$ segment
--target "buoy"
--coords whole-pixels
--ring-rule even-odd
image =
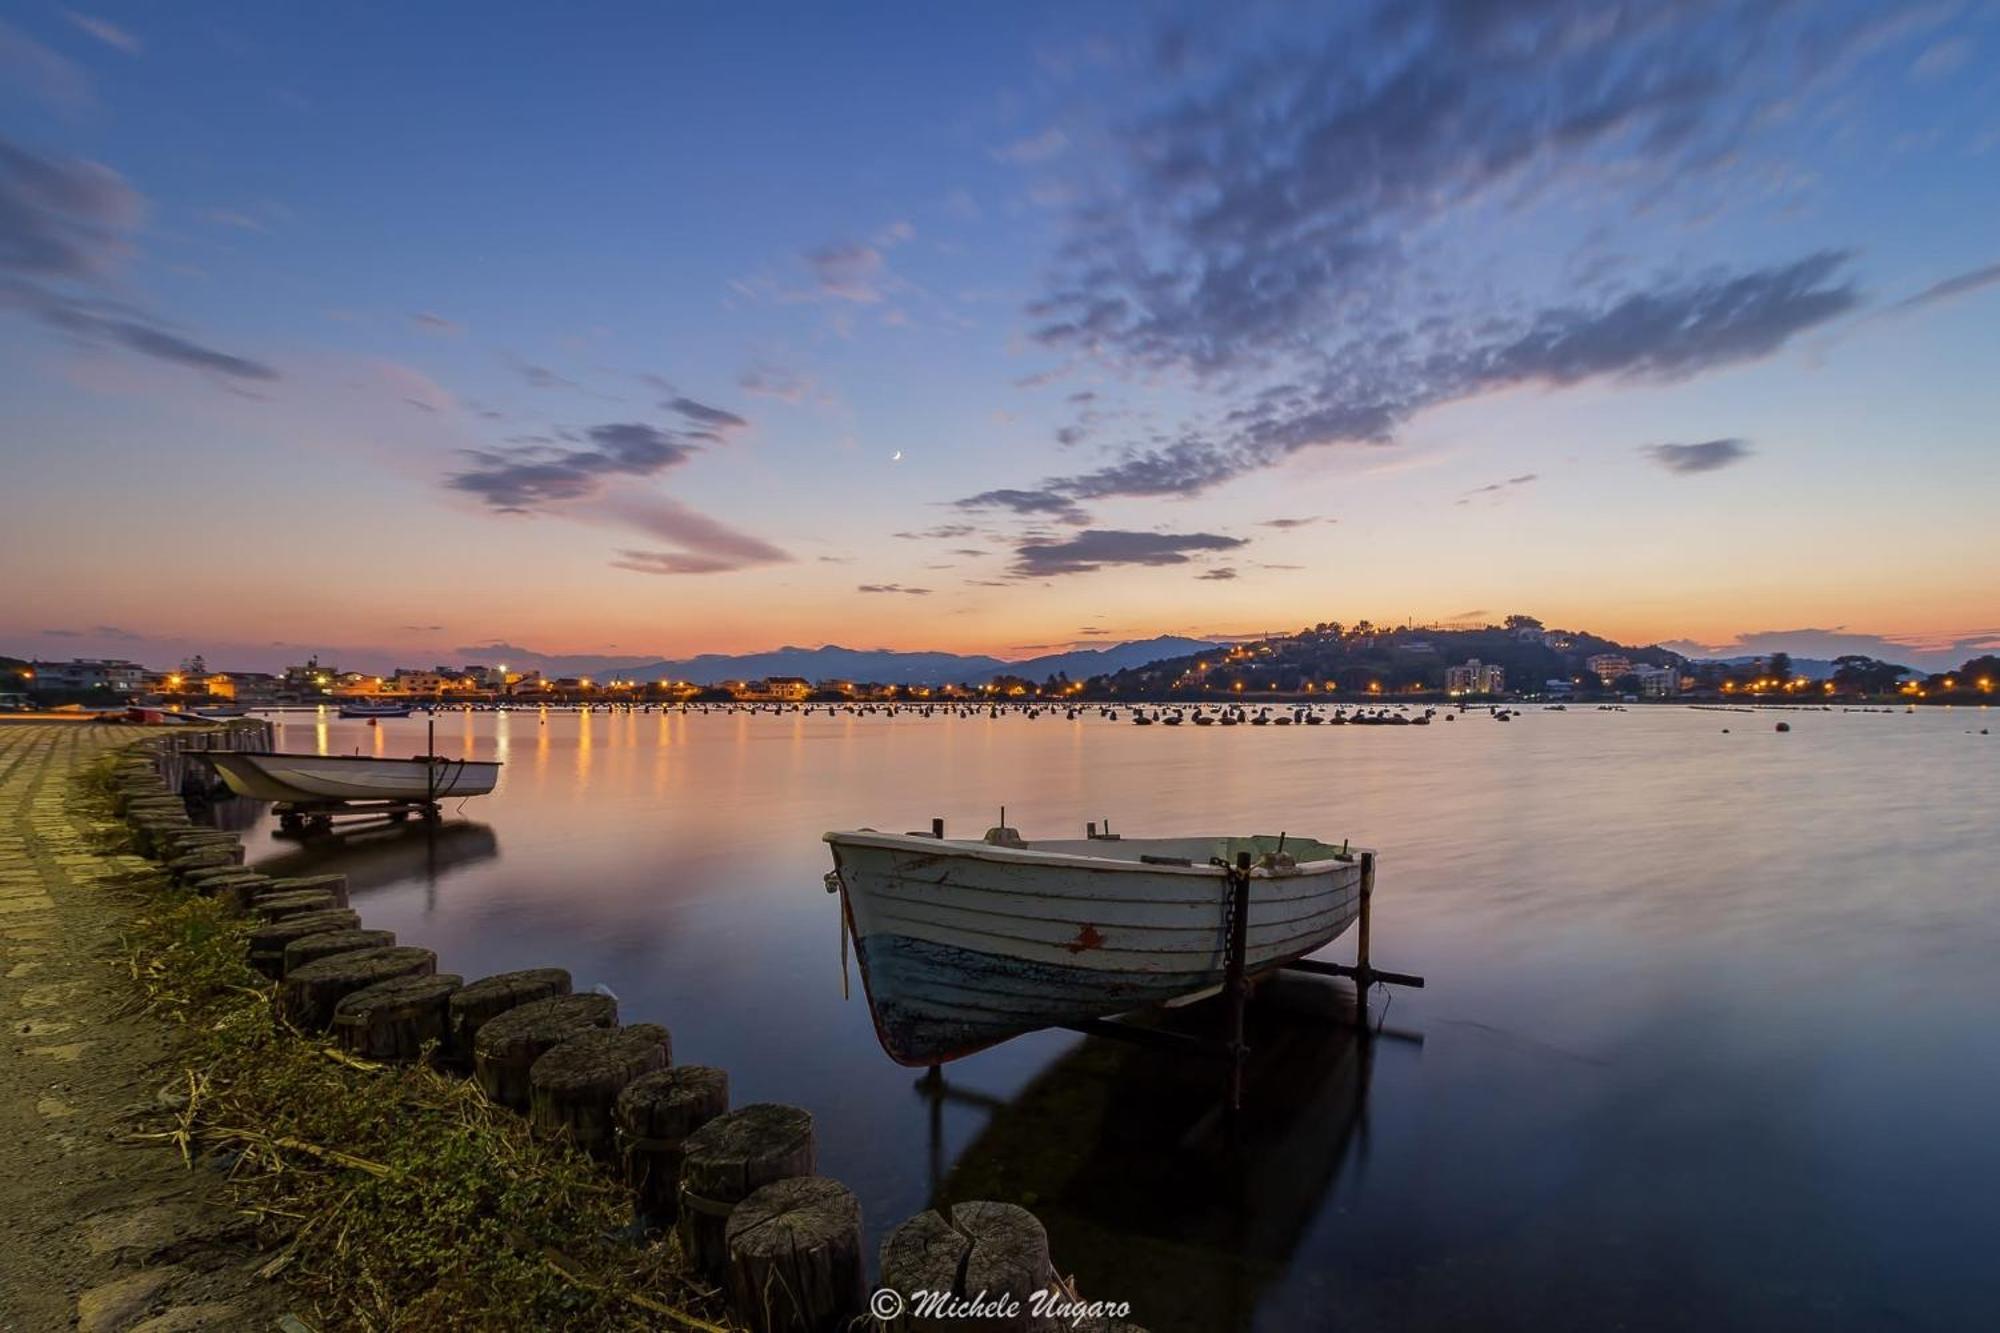
[[[1776,724],[1775,730],[1778,732],[1789,732],[1791,729],[1789,722],[1780,722]]]

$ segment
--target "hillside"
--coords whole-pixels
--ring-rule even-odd
[[[1443,688],[1445,668],[1474,659],[1504,669],[1508,688],[1533,690],[1549,679],[1575,679],[1585,673],[1584,661],[1597,654],[1617,654],[1636,664],[1669,665],[1685,662],[1681,656],[1656,645],[1635,647],[1581,631],[1546,630],[1529,617],[1512,617],[1509,624],[1462,629],[1377,627],[1362,621],[1350,627],[1328,622],[1287,636],[1244,644],[1222,651],[1200,651],[1109,673],[1089,681],[1090,693],[1121,697],[1146,697],[1175,691],[1234,690],[1239,683],[1247,691],[1365,690],[1378,685],[1386,692]]]

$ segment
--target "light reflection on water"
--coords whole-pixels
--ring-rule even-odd
[[[666,1022],[681,1060],[728,1067],[736,1101],[785,1100],[815,1112],[823,1168],[860,1194],[873,1237],[943,1195],[1008,1198],[1034,1207],[1087,1294],[1128,1300],[1154,1330],[1248,1327],[1957,1327],[2000,1295],[1987,1252],[2000,1229],[2000,1146],[1995,1140],[2000,758],[1984,711],[1794,715],[1786,736],[1765,716],[1669,709],[1575,710],[1497,724],[1479,713],[1428,728],[1137,728],[1098,719],[444,712],[435,719],[440,752],[505,761],[500,790],[463,805],[435,835],[418,826],[298,844],[259,819],[251,852],[288,870],[348,868],[363,916],[468,976],[553,963],[616,991],[626,1019]],[[1375,963],[1429,976],[1429,990],[1394,993],[1388,1025],[1422,1038],[1358,1048],[1337,1025],[1344,988],[1312,981],[1269,998],[1251,1034],[1263,1061],[1248,1140],[1232,1152],[1214,1140],[1212,1071],[1064,1034],[1036,1034],[950,1066],[942,1094],[928,1094],[877,1049],[859,987],[842,1003],[836,909],[821,887],[828,827],[985,829],[1002,806],[1027,836],[1077,836],[1088,819],[1132,835],[1286,831],[1380,848]],[[369,723],[281,714],[280,749],[396,754],[425,750],[425,718]]]

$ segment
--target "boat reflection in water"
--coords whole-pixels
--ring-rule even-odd
[[[1348,1159],[1366,1150],[1365,1112],[1374,1047],[1392,1034],[1362,1036],[1352,1026],[1351,990],[1321,981],[1281,974],[1260,987],[1251,1007],[1246,1105],[1232,1131],[1226,1113],[1226,1064],[1100,1038],[1086,1038],[1009,1101],[986,1097],[930,1076],[918,1081],[918,1093],[931,1099],[933,1204],[988,1198],[1027,1206],[1044,1222],[1058,1271],[1075,1274],[1085,1298],[1132,1301],[1135,1319],[1152,1328],[1237,1329],[1253,1325],[1264,1288],[1286,1272],[1308,1228],[1327,1205]],[[951,1107],[973,1107],[987,1115],[986,1126],[947,1171],[942,1170],[943,1115]],[[1224,1022],[1222,1005],[1211,1002],[1146,1018],[1179,1031],[1220,1039]]]
[[[329,831],[272,831],[272,841],[291,845],[291,850],[259,860],[253,868],[274,878],[336,873],[346,874],[351,896],[393,884],[421,882],[431,889],[451,874],[499,856],[498,839],[491,825],[465,820],[447,820],[435,823],[419,820],[370,822],[337,827]]]

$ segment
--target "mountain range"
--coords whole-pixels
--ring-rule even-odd
[[[633,657],[572,657],[541,654],[515,645],[493,644],[459,650],[470,660],[540,670],[546,675],[612,676],[640,681],[676,680],[702,684],[783,676],[903,685],[978,684],[1004,674],[1039,681],[1061,674],[1075,680],[1212,649],[1215,643],[1172,635],[1091,649],[1080,649],[1014,661],[981,655],[853,649],[830,644],[815,648],[787,646],[764,652],[744,654],[706,654],[678,661]]]

